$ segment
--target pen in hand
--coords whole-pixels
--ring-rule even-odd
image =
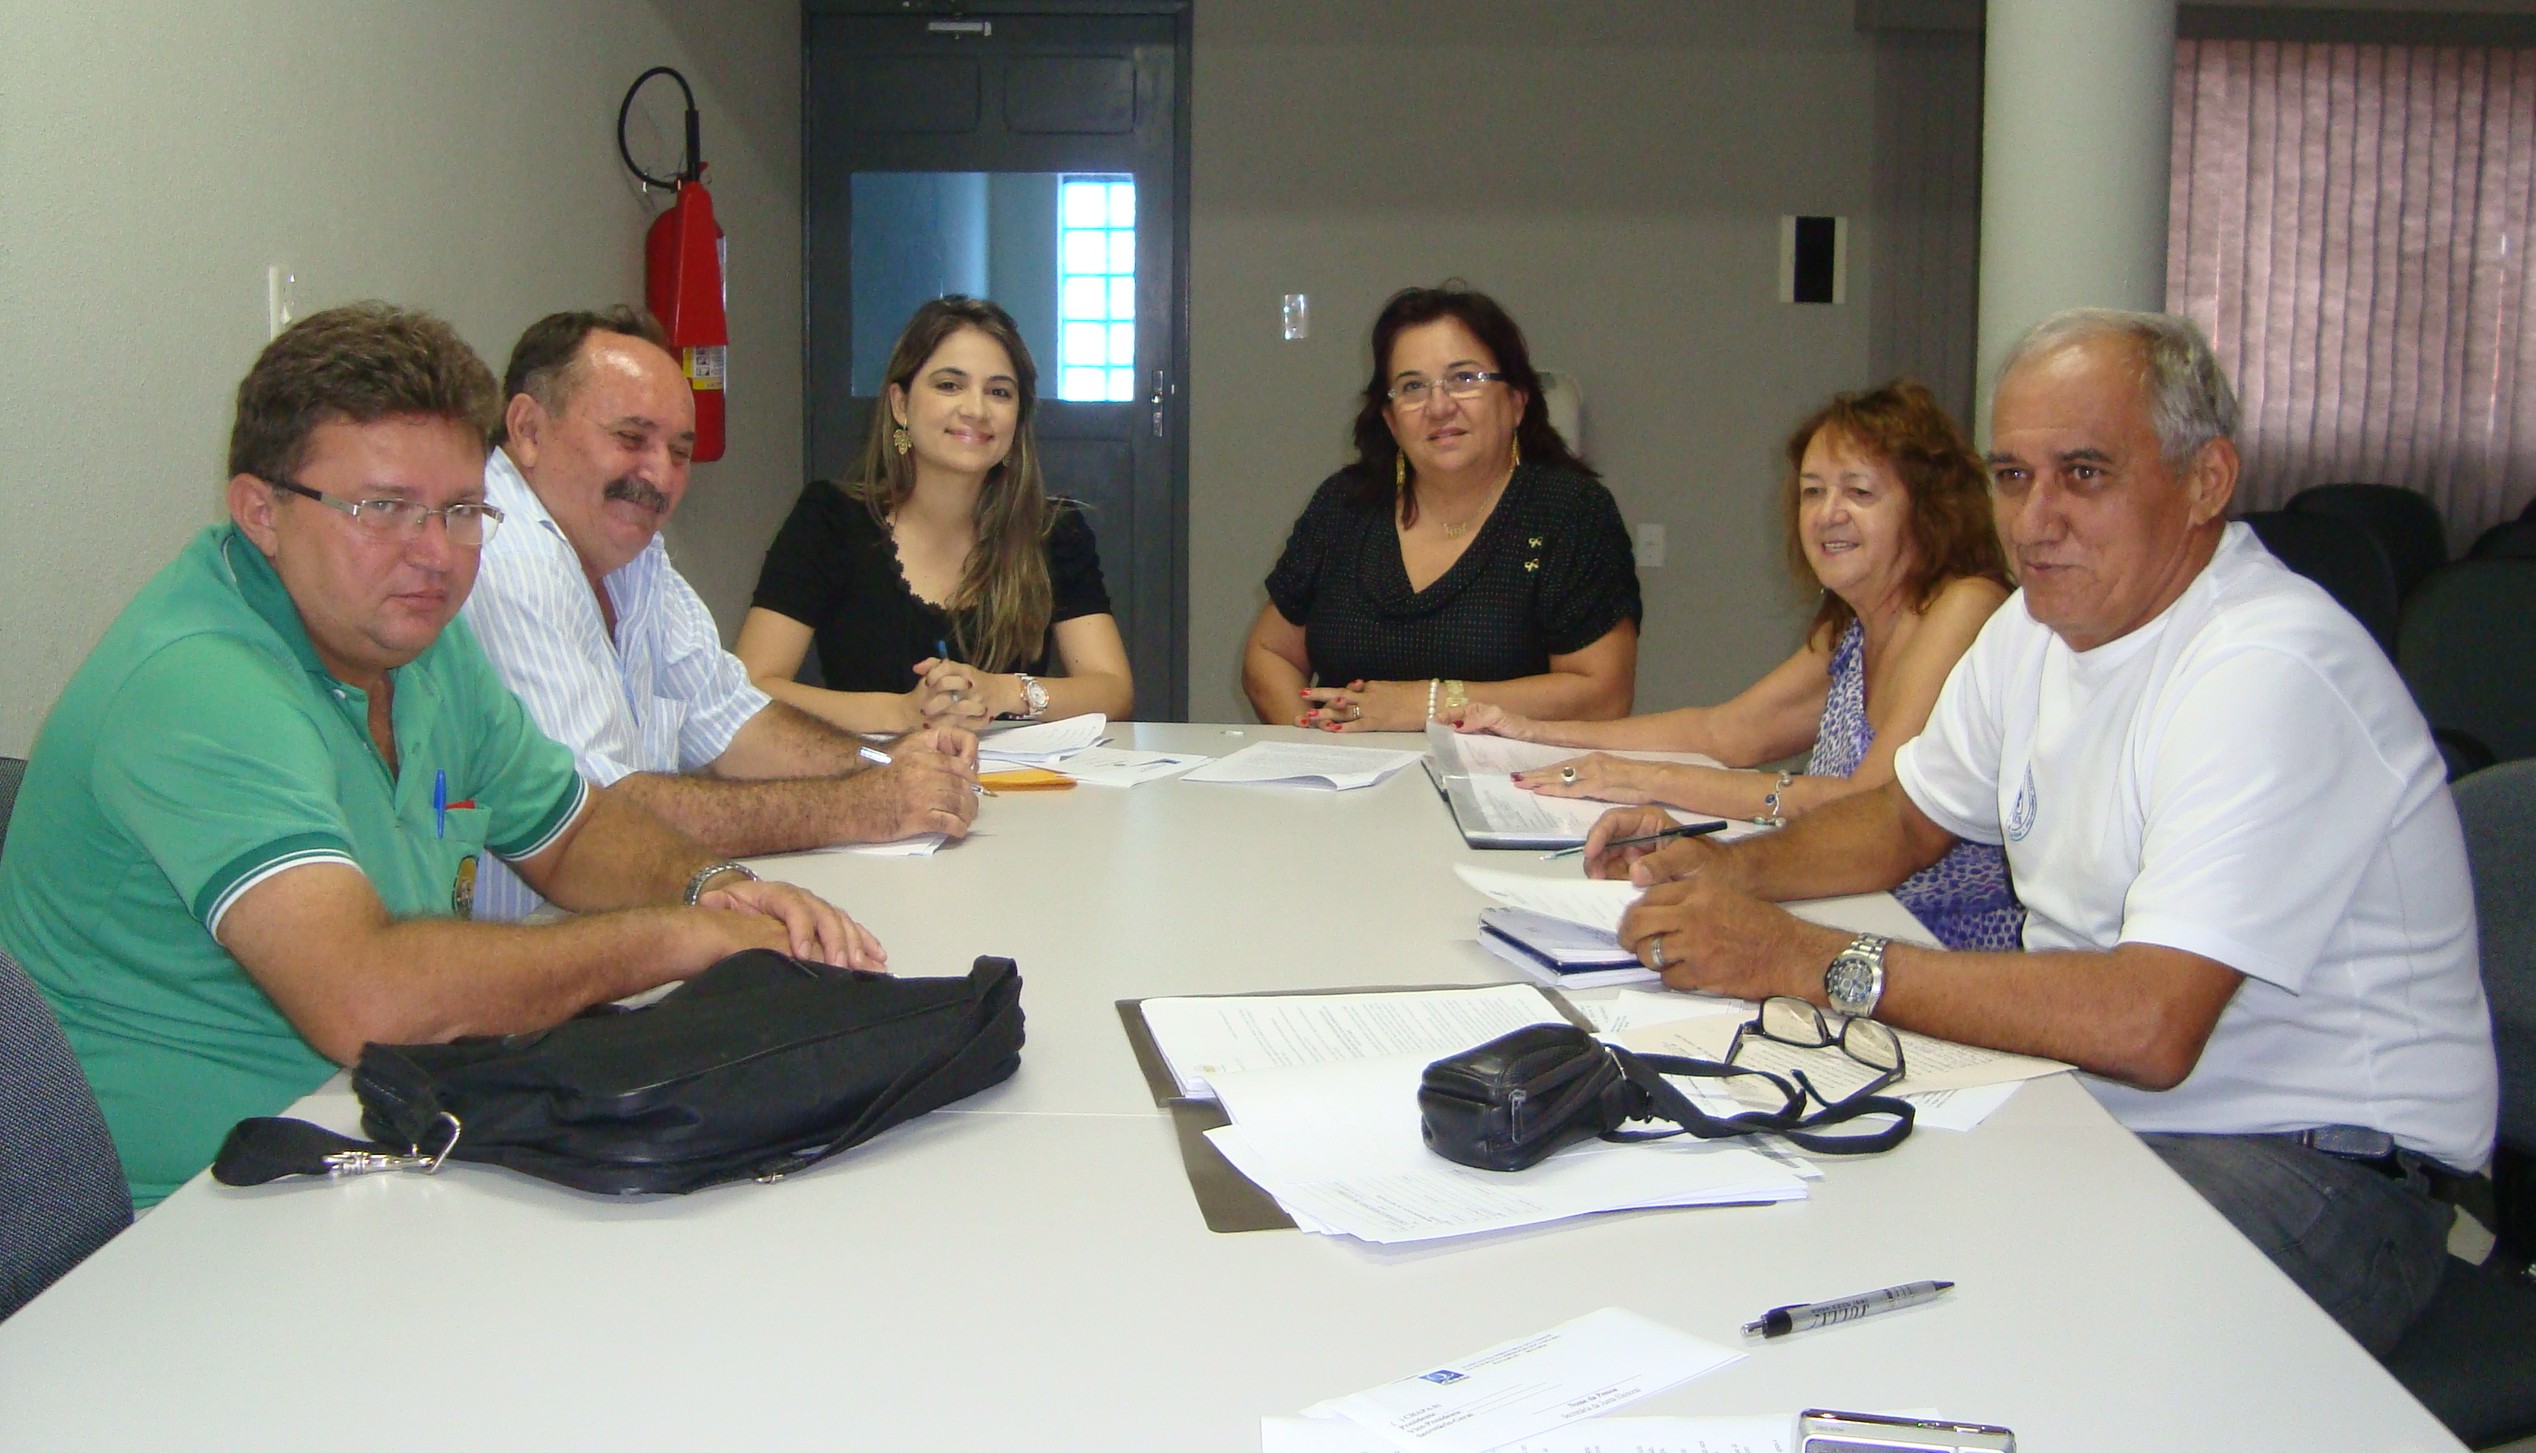
[[[1649,844],[1669,839],[1704,836],[1724,830],[1731,824],[1722,819],[1681,824],[1653,833],[1614,840],[1604,845],[1606,849]],[[1578,855],[1585,851],[1585,845],[1578,845],[1543,854],[1544,861]]]
[[[894,759],[888,754],[867,744],[858,747],[858,755],[865,760],[879,766],[887,767],[894,764]],[[970,782],[974,794],[982,797],[998,795],[978,782]]]

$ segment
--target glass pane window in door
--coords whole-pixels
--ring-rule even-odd
[[[1069,401],[1129,401],[1135,397],[1134,299],[1135,250],[1134,181],[1130,176],[1066,174],[1060,179],[1058,398]]]

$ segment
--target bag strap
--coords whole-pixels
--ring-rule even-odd
[[[427,1174],[437,1173],[459,1141],[463,1129],[455,1116],[443,1112],[438,1119],[446,1122],[447,1138],[435,1152],[413,1145],[401,1152],[383,1143],[343,1135],[302,1120],[280,1117],[257,1117],[239,1121],[226,1136],[212,1167],[214,1178],[226,1186],[253,1186],[292,1176],[322,1176],[337,1178],[383,1171],[415,1170]]]
[[[1868,1154],[1889,1150],[1908,1137],[1915,1123],[1916,1107],[1899,1097],[1881,1095],[1853,1096],[1809,1115],[1804,1112],[1805,1093],[1768,1071],[1670,1055],[1640,1055],[1615,1044],[1606,1046],[1627,1079],[1644,1093],[1649,1117],[1672,1121],[1679,1129],[1651,1131],[1610,1130],[1603,1138],[1618,1141],[1658,1139],[1685,1132],[1706,1140],[1758,1133],[1778,1134],[1801,1148],[1821,1154]],[[1720,1117],[1698,1108],[1666,1076],[1715,1079],[1758,1076],[1779,1089],[1785,1103],[1780,1111],[1753,1111]],[[1869,1117],[1887,1117],[1887,1123],[1865,1133],[1826,1135],[1821,1129]]]

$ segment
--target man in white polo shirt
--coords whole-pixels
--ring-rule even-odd
[[[1597,826],[1595,871],[1653,883],[1621,933],[1671,984],[1751,997],[1789,994],[1957,1041],[2058,1058],[2080,1066],[2090,1090],[2373,1352],[2391,1349],[2436,1288],[2451,1213],[2432,1191],[2490,1155],[2498,1086],[2461,830],[2428,729],[2386,656],[2353,618],[2224,516],[2238,477],[2235,398],[2199,330],[2177,317],[2083,310],[2046,319],[2009,353],[1994,399],[1993,503],[2021,583],[1951,675],[1925,733],[1899,751],[1896,781],[1729,848],[1688,841],[1653,854],[1599,851],[1602,841],[1643,829],[1633,810]],[[1764,902],[1888,888],[1961,840],[2003,843],[2028,917],[2022,954],[1945,953],[1817,928]]]

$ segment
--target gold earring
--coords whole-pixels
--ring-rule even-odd
[[[1407,480],[1407,468],[1405,458],[1405,453],[1395,453],[1395,486],[1405,487]]]
[[[1519,466],[1522,460],[1519,437],[1512,440],[1510,444],[1511,454],[1510,462],[1512,466]]]
[[[912,445],[911,438],[905,426],[898,426],[893,429],[891,442],[896,453],[903,457],[910,452]]]

